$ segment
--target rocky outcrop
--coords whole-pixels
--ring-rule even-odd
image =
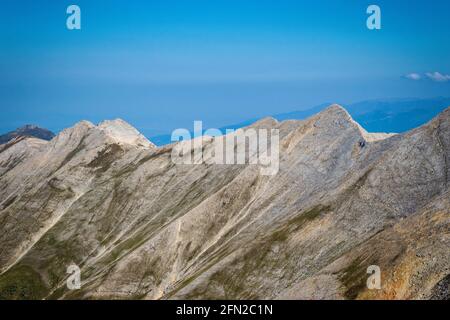
[[[448,295],[450,214],[448,199],[450,144],[450,108],[422,127],[400,135],[366,133],[341,106],[334,105],[307,120],[278,122],[271,118],[253,124],[253,128],[280,129],[280,171],[274,176],[261,175],[258,165],[220,165],[214,164],[178,165],[171,161],[172,150],[177,144],[156,148],[133,128],[121,120],[105,122],[97,126],[84,121],[62,132],[50,141],[30,148],[24,146],[31,140],[25,139],[0,152],[0,298],[67,299],[73,298],[164,299],[309,299],[436,298]],[[383,273],[381,290],[368,290],[365,284],[369,265],[378,265]],[[67,268],[71,263],[81,267],[82,287],[78,290],[66,289]],[[204,154],[209,154],[218,138],[204,137]]]

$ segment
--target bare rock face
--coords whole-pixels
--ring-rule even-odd
[[[258,122],[250,127],[278,129],[280,133],[280,171],[274,176],[261,175],[258,165],[174,164],[171,159],[172,150],[177,144],[157,148],[123,120],[106,121],[97,126],[84,121],[62,132],[49,142],[26,139],[14,142],[0,151],[0,298],[7,299],[105,299],[379,299],[431,299],[447,297],[450,269],[450,206],[449,202],[450,108],[423,126],[401,135],[368,133],[340,106],[334,105],[307,120],[278,122],[269,118]],[[67,266],[75,264],[81,268],[82,289],[72,291],[66,288]],[[367,269],[371,264],[380,267],[382,284],[380,290],[369,290],[366,285]],[[211,150],[217,138],[207,137],[202,139],[205,153]]]

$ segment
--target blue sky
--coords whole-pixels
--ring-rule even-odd
[[[99,0],[45,1],[3,0],[0,4],[0,105],[2,109],[0,132],[11,130],[26,123],[34,123],[57,131],[82,119],[98,122],[104,119],[121,117],[131,123],[148,136],[166,133],[177,127],[192,127],[192,120],[203,120],[206,126],[217,127],[267,115],[304,109],[326,102],[348,103],[378,98],[450,96],[450,82],[425,73],[438,72],[444,76],[450,74],[450,1],[401,0],[379,1],[345,0],[287,1],[243,0],[183,0],[137,1]],[[382,12],[382,30],[372,32],[366,28],[366,7],[371,4],[379,5]],[[66,7],[71,4],[80,5],[82,17],[82,31],[69,31],[66,27]],[[409,79],[405,76],[414,72],[421,76],[419,80]]]

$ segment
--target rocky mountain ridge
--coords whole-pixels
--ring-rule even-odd
[[[354,121],[342,107],[334,105],[306,120],[281,122],[268,118],[251,126],[278,129],[280,133],[280,169],[275,176],[262,176],[257,165],[175,165],[170,158],[175,144],[157,148],[122,120],[108,121],[97,126],[84,121],[64,131],[48,142],[25,138],[0,150],[0,298],[7,299],[281,299],[421,299],[448,298],[450,247],[449,165],[450,153],[450,107],[424,126],[398,135],[368,133]],[[82,288],[70,291],[65,284],[67,266],[75,264],[81,268]],[[378,265],[383,273],[381,290],[370,290],[365,287],[369,265]],[[216,138],[205,137],[203,149],[211,149]]]

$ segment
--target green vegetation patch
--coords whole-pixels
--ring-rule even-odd
[[[44,298],[48,291],[48,290],[39,273],[34,270],[30,267],[25,265],[20,265],[9,270],[0,277],[0,300],[36,300]]]
[[[119,158],[123,155],[124,151],[118,144],[112,144],[107,147],[99,152],[98,153],[96,158],[90,162],[87,166],[91,168],[97,168],[96,171],[98,173],[102,173],[108,170],[113,163]]]
[[[272,274],[275,269],[280,268],[291,261],[293,255],[297,255],[302,253],[292,251],[296,249],[286,247],[286,242],[288,242],[291,235],[298,232],[308,223],[331,211],[331,206],[318,205],[305,211],[301,212],[268,235],[263,237],[258,240],[256,245],[249,250],[238,260],[234,261],[232,268],[219,270],[210,277],[211,288],[195,288],[191,294],[187,298],[192,298],[215,299],[219,298],[228,299],[259,299],[262,297],[257,293],[264,289],[258,280],[266,274]],[[214,296],[218,293],[213,293],[209,291],[213,287],[219,287],[223,288],[223,296],[220,297]],[[196,278],[192,277],[185,280],[181,287],[184,287]],[[280,246],[279,252],[273,252],[274,246]]]

